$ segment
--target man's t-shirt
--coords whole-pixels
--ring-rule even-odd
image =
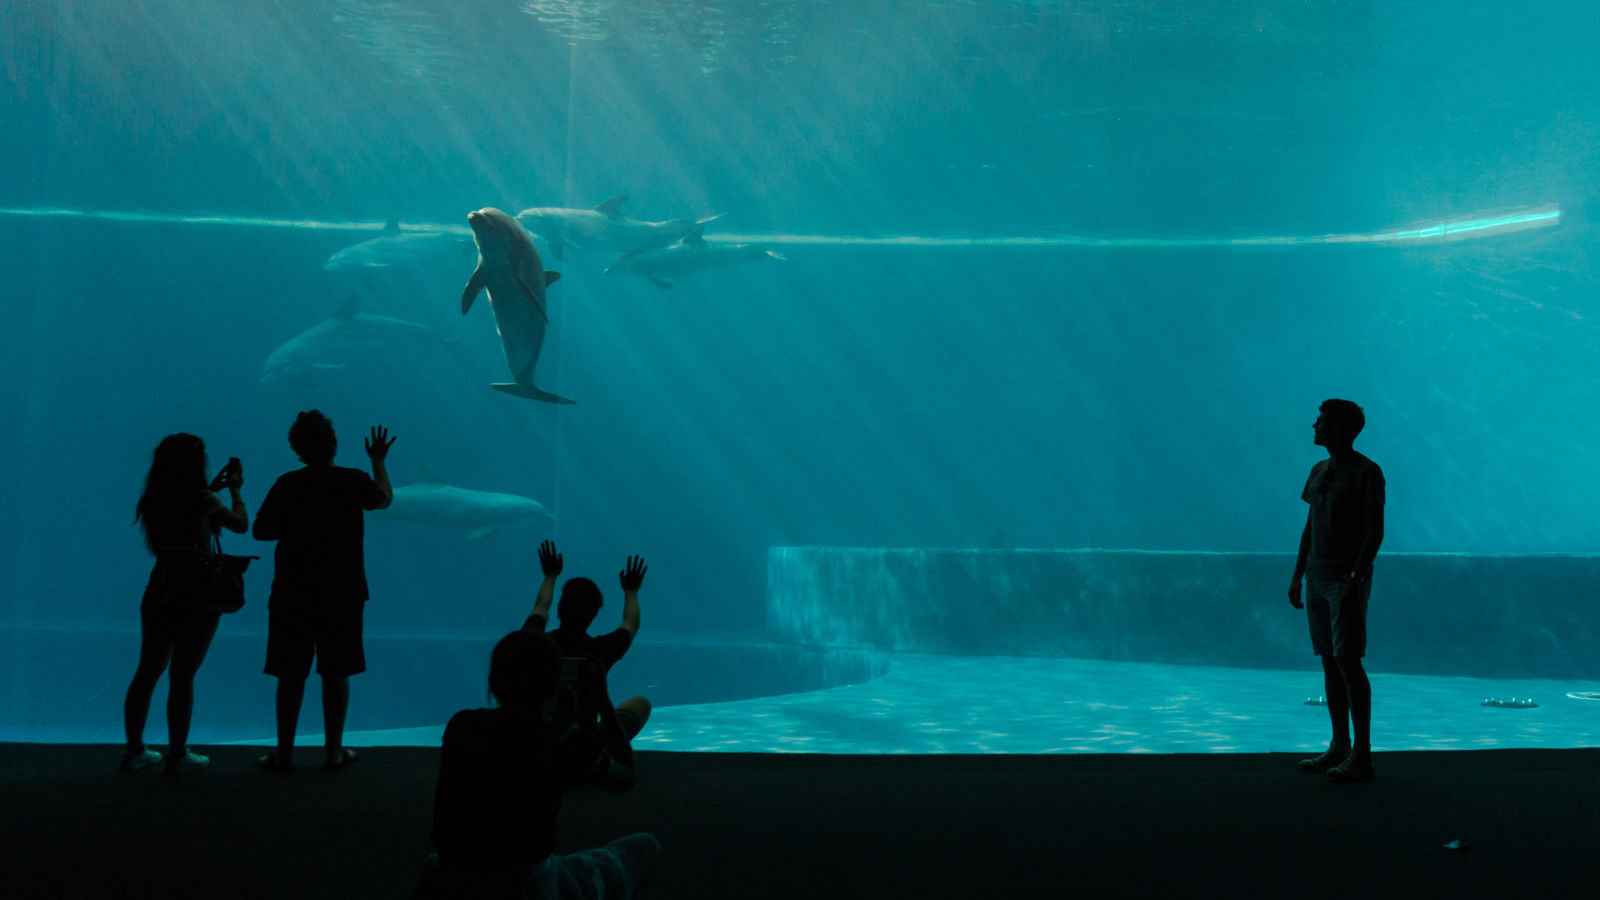
[[[384,501],[383,493],[368,474],[358,469],[333,466],[310,466],[286,473],[276,481],[256,512],[255,533],[277,541],[272,597],[272,603],[338,600],[364,602],[368,595],[363,556],[363,511],[378,508]]]
[[[566,659],[595,657],[601,662],[601,673],[607,673],[625,654],[631,645],[634,636],[622,627],[603,635],[591,637],[581,629],[559,627],[549,633]],[[589,724],[595,722],[599,712],[591,703],[589,693],[581,683],[581,673],[564,671],[562,686],[558,696],[558,718],[563,721]],[[543,632],[547,623],[544,615],[530,615],[523,625],[523,630]]]
[[[444,733],[434,809],[432,842],[443,868],[489,871],[539,863],[553,852],[556,844],[556,824],[564,788],[571,784],[603,780],[613,763],[594,730],[539,722],[536,716],[502,708],[462,710],[451,718]]]
[[[1346,576],[1354,570],[1366,533],[1366,524],[1370,508],[1383,506],[1385,502],[1385,481],[1380,467],[1362,454],[1352,451],[1351,456],[1331,469],[1332,460],[1323,460],[1314,465],[1302,493],[1302,499],[1310,505],[1311,539],[1306,570],[1319,574]]]
[[[582,630],[558,627],[550,634],[562,651],[563,657],[598,657],[607,673],[623,657],[631,645],[634,635],[620,627],[606,634],[592,637]]]

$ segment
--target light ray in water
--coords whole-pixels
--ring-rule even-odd
[[[1494,215],[1484,214],[1467,219],[1365,233],[1229,238],[1178,238],[1100,237],[1066,234],[1046,236],[991,236],[977,237],[909,235],[887,236],[860,236],[809,234],[716,234],[706,240],[777,245],[798,245],[975,248],[1015,247],[1175,248],[1220,247],[1301,246],[1331,244],[1412,244],[1481,238],[1516,231],[1557,226],[1562,214],[1558,207],[1548,206]],[[55,218],[81,218],[140,223],[184,224],[336,231],[382,231],[383,223],[344,222],[209,215],[189,215],[47,208],[0,208],[0,216]],[[404,231],[471,234],[466,225],[424,224],[402,224]]]

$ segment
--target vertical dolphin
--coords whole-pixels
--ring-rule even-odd
[[[496,208],[484,208],[467,214],[479,252],[479,261],[461,297],[462,315],[466,314],[480,291],[487,289],[505,356],[515,382],[491,384],[492,388],[517,396],[566,405],[575,401],[542,390],[534,384],[534,374],[548,322],[545,288],[559,278],[561,273],[543,270],[542,262],[529,234],[515,218]]]

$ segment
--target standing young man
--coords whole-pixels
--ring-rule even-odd
[[[364,443],[373,474],[333,465],[338,443],[331,423],[319,410],[301,412],[289,431],[289,443],[305,466],[280,477],[262,502],[252,531],[257,540],[278,541],[270,600],[266,673],[279,678],[276,695],[277,749],[257,759],[256,767],[285,774],[294,770],[292,758],[298,717],[313,657],[321,680],[327,769],[345,768],[356,760],[355,752],[341,745],[349,698],[348,677],[366,671],[362,638],[364,605],[368,598],[363,555],[363,511],[387,508],[393,499],[385,458],[394,441],[382,426],[374,427]]]
[[[1329,399],[1322,404],[1314,428],[1314,443],[1325,448],[1330,458],[1314,465],[1301,496],[1310,505],[1288,598],[1296,609],[1306,608],[1313,651],[1321,657],[1333,734],[1329,749],[1319,756],[1299,761],[1302,771],[1321,772],[1338,781],[1368,780],[1374,776],[1370,747],[1371,687],[1361,661],[1366,649],[1366,617],[1373,563],[1383,538],[1384,477],[1379,466],[1351,446],[1366,422],[1361,408],[1349,400]],[[1307,596],[1302,603],[1302,578]]]

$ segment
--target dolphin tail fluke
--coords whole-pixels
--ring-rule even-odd
[[[718,214],[697,218],[690,217],[670,220],[667,224],[666,231],[682,236],[700,230],[706,225],[720,219],[724,214]]]
[[[515,396],[557,404],[575,404],[573,400],[534,387],[530,388],[516,383],[492,383],[491,388]]]

